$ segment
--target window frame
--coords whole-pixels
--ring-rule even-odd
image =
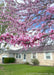
[[[16,59],[21,59],[22,58],[22,54],[15,53],[18,55],[18,57]],[[19,54],[21,57],[19,58]]]
[[[26,58],[27,57],[23,57],[23,59],[26,60]],[[25,54],[24,54],[25,56],[27,55]],[[25,58],[25,59],[24,59],[24,58]]]
[[[50,52],[45,52],[44,55],[44,59],[47,60],[52,60],[52,53]],[[49,57],[50,55],[50,59],[45,58],[47,57],[46,53],[50,53]]]
[[[35,57],[36,58],[33,58],[33,55],[34,53],[31,53],[31,59],[36,59],[37,59],[37,53],[35,53]]]
[[[18,53],[16,53],[16,59],[18,59]]]
[[[20,59],[22,58],[22,54],[18,54],[18,58]],[[19,58],[19,57],[20,57],[21,58]]]

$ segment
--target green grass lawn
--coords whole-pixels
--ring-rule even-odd
[[[0,65],[0,75],[54,75],[54,67],[50,67],[38,66],[34,66],[22,64],[2,64],[4,65]]]

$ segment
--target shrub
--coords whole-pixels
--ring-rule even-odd
[[[29,65],[29,62],[28,62],[23,63]]]
[[[39,65],[39,63],[38,59],[32,59],[33,66],[34,65]]]
[[[15,58],[11,57],[13,58],[8,57],[10,58],[4,58],[4,63],[14,63],[15,62]]]

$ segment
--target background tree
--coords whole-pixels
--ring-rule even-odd
[[[1,43],[4,39],[7,43],[9,43],[15,45],[15,44],[22,45],[24,48],[31,47],[29,46],[33,47],[34,45],[38,46],[36,45],[41,45],[41,41],[42,42],[48,37],[54,40],[54,3],[53,3],[54,1],[52,0],[40,0],[42,1],[38,0],[24,0],[20,3],[16,0],[4,0],[4,6],[1,6],[0,9],[0,16],[1,22],[0,20],[0,25],[5,26],[5,25],[7,26],[6,31],[8,31],[8,33],[4,34],[1,35],[0,38]],[[30,37],[31,32],[29,35],[29,31],[32,30],[34,31],[34,29],[36,33],[32,36],[32,34]],[[38,43],[37,41],[38,39]]]

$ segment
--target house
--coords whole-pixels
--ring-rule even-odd
[[[43,46],[38,47],[28,48],[28,50],[18,49],[20,50],[11,50],[5,51],[5,52],[0,54],[0,63],[2,63],[4,58],[10,57],[14,57],[16,59],[16,63],[21,63],[30,62],[28,63],[32,64],[31,60],[34,58],[37,58],[39,60],[40,64],[38,65],[45,65],[50,66],[54,66],[54,45],[50,45],[46,46],[42,47]]]

